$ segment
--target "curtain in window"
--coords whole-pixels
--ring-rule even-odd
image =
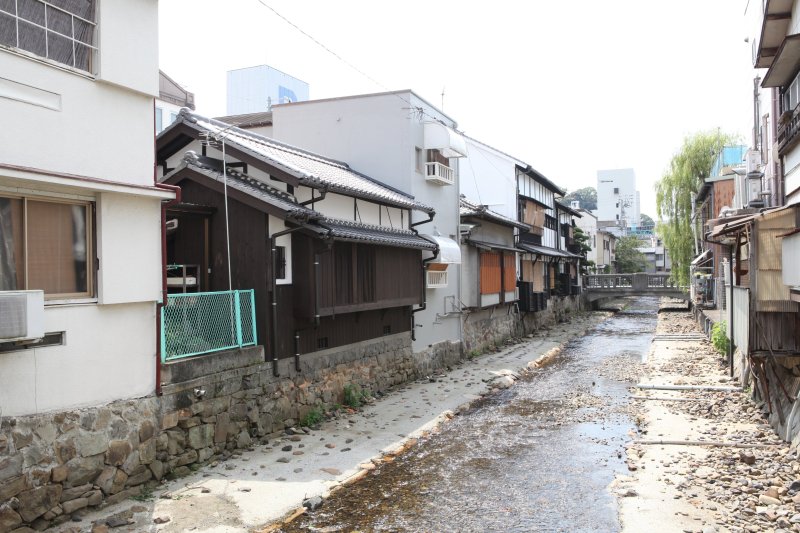
[[[86,206],[81,206],[28,200],[27,207],[28,228],[27,232],[28,248],[28,289],[41,289],[50,294],[66,294],[85,293],[88,289],[87,271]]]
[[[24,282],[23,219],[23,203],[21,199],[5,198],[0,198],[0,290],[9,290],[24,289]]]

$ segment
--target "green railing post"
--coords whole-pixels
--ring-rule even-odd
[[[234,291],[235,313],[236,336],[237,340],[237,345],[240,349],[242,346],[242,336],[241,313],[241,309],[240,292],[238,291]]]
[[[252,339],[253,345],[257,345],[257,339],[256,316],[255,311],[254,290],[249,290],[250,303],[251,315]]]

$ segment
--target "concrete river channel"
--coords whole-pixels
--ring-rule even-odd
[[[616,474],[626,472],[624,447],[636,427],[628,406],[628,388],[637,378],[636,366],[647,354],[657,323],[658,298],[629,299],[627,307],[569,344],[552,363],[518,381],[515,386],[486,397],[391,463],[384,463],[365,479],[334,494],[320,509],[292,522],[281,531],[291,532],[320,531],[333,532],[374,531],[453,532],[515,531],[578,532],[588,531],[611,532],[620,530],[615,498],[607,488]]]

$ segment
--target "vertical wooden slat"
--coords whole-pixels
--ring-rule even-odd
[[[500,264],[501,258],[501,254],[496,252],[480,252],[480,294],[489,294],[500,293],[502,286],[501,269]]]

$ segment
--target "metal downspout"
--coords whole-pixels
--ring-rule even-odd
[[[271,359],[273,367],[273,375],[278,378],[279,374],[277,348],[277,279],[275,274],[277,269],[276,242],[277,238],[294,232],[302,229],[302,225],[297,227],[288,229],[273,234],[270,238],[271,262],[272,266],[271,279],[272,290],[271,301],[271,328],[272,350]],[[296,355],[296,366],[299,366],[299,357]]]
[[[731,245],[728,250],[730,288],[731,286],[730,299],[728,303],[729,309],[730,340],[728,349],[728,353],[730,372],[730,377],[733,377],[734,373],[734,326],[733,303],[734,297],[733,260],[733,248]],[[738,244],[738,235],[737,237],[737,246]]]
[[[436,247],[433,251],[433,256],[430,258],[422,260],[422,303],[420,307],[416,309],[412,309],[411,320],[411,333],[412,341],[416,341],[416,335],[415,330],[416,326],[415,321],[415,314],[426,309],[427,305],[426,292],[426,268],[427,264],[435,259],[439,253],[439,246],[433,241],[427,241],[433,243]],[[416,235],[426,240],[424,236],[420,236],[415,227],[432,221],[435,216],[435,212],[433,213],[428,213],[428,219],[426,220],[416,222],[409,225],[410,230]],[[412,216],[409,213],[409,218]]]
[[[171,191],[175,193],[175,198],[161,203],[161,263],[162,287],[160,300],[157,304],[156,311],[156,369],[155,373],[156,385],[156,396],[162,396],[161,373],[162,358],[161,347],[161,314],[167,298],[167,278],[166,274],[167,266],[166,225],[166,209],[171,206],[175,205],[181,201],[181,191],[180,187],[161,183],[155,183],[155,187],[165,190]]]

